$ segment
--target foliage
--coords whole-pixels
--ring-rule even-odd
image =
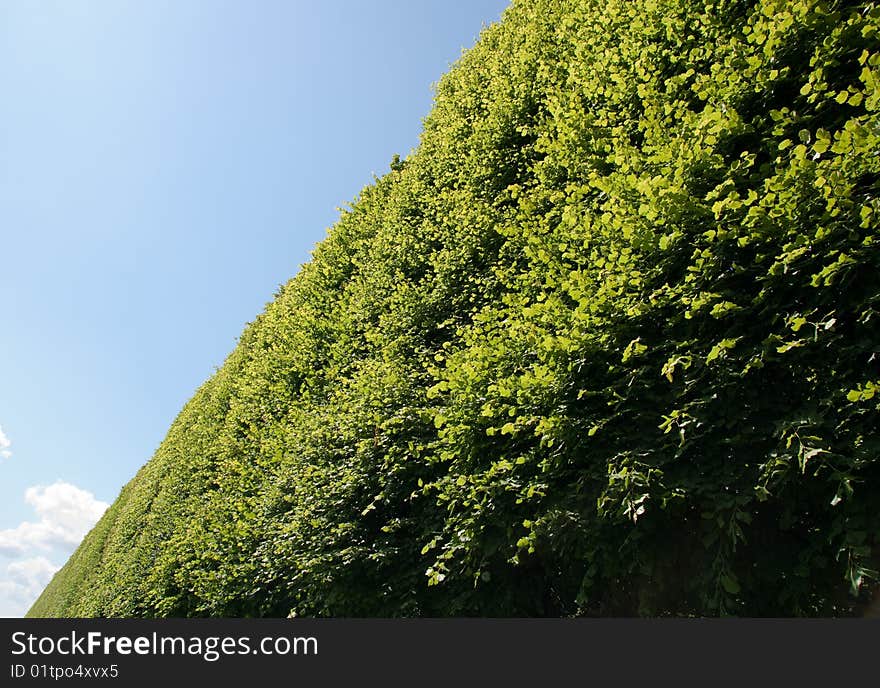
[[[536,0],[515,2],[441,81],[418,148],[360,194],[305,265],[245,331],[235,352],[183,409],[153,459],[136,476],[30,611],[33,616],[763,615],[852,615],[876,582],[880,551],[880,394],[880,232],[880,4],[821,0]]]

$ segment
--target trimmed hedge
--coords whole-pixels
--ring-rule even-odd
[[[857,613],[876,583],[880,556],[880,249],[880,7],[877,3],[806,0],[537,0],[515,2],[440,82],[418,149],[361,192],[304,266],[246,330],[225,364],[186,404],[161,446],[35,603],[32,616],[203,616],[846,615]]]

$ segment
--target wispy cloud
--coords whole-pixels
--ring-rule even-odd
[[[0,565],[0,616],[20,616],[24,614],[60,566],[54,562],[65,560],[104,512],[109,505],[95,498],[92,493],[66,482],[60,481],[48,486],[34,486],[27,489],[23,498],[35,511],[36,520],[25,521],[13,528],[0,530],[0,556],[11,560],[4,566]]]
[[[11,446],[11,442],[3,432],[2,426],[0,426],[0,459],[7,459],[11,457],[12,453],[9,447]]]

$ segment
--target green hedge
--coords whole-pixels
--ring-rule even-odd
[[[298,274],[244,333],[227,361],[182,410],[164,442],[33,606],[32,616],[763,615],[847,615],[856,613],[876,584],[880,552],[880,232],[880,6],[873,2],[703,0],[537,0],[514,3],[440,82],[418,149],[361,192]]]

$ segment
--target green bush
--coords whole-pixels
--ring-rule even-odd
[[[516,2],[440,82],[418,149],[361,193],[303,267],[244,333],[234,353],[183,409],[155,456],[135,477],[32,608],[32,616],[767,615],[771,616],[855,614],[876,582],[880,551],[880,249],[880,5],[812,0],[534,0]]]

